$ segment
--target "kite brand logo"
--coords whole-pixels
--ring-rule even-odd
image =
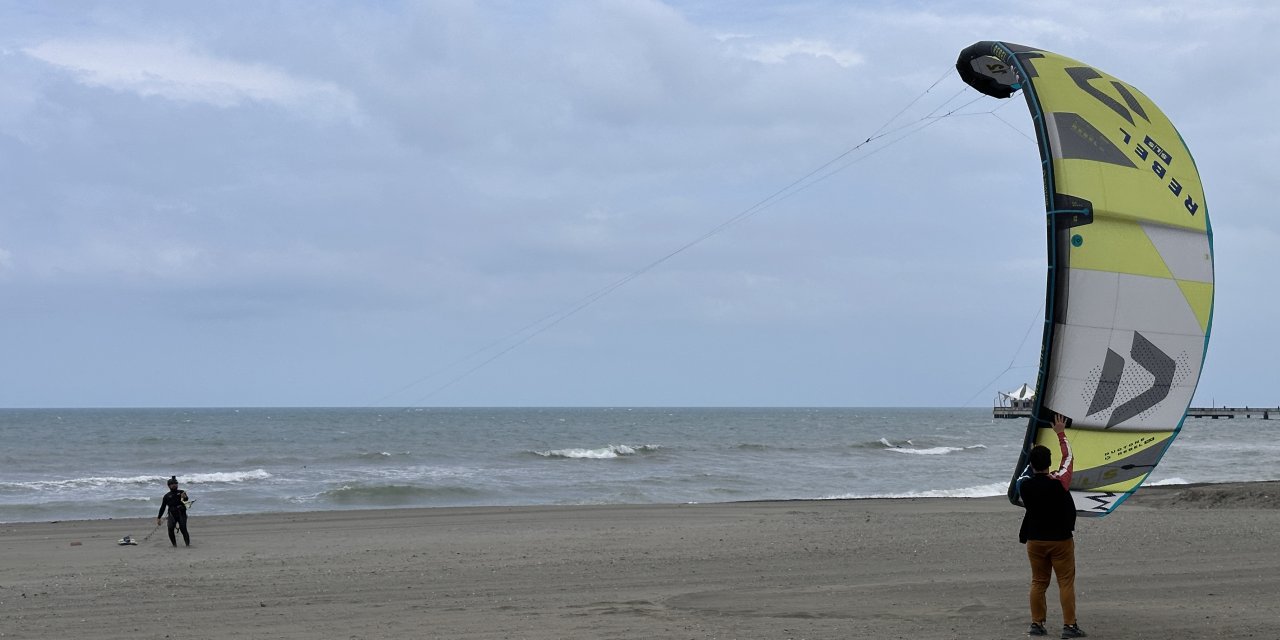
[[[1132,125],[1136,125],[1134,118],[1135,113],[1145,121],[1151,123],[1141,104],[1127,86],[1116,80],[1111,81],[1111,85],[1124,101],[1124,105],[1114,98],[1093,85],[1091,81],[1103,78],[1102,73],[1091,67],[1072,67],[1064,69],[1067,75],[1086,93],[1119,115]]]
[[[1104,452],[1103,457],[1103,461],[1109,461],[1126,457],[1135,452],[1153,443],[1158,439],[1153,435],[1145,435],[1121,447]]]
[[[1149,136],[1145,136],[1143,144],[1134,146],[1132,153],[1144,162],[1154,155],[1151,164],[1152,171],[1159,179],[1164,179],[1168,171],[1168,167],[1173,161],[1172,156]],[[1169,177],[1168,188],[1175,197],[1182,195],[1183,187],[1176,178]],[[1196,215],[1199,205],[1190,194],[1184,201],[1183,205],[1191,215]],[[1121,127],[1120,131],[1124,138],[1123,143],[1128,144],[1132,141],[1132,135]]]
[[[1154,378],[1153,386],[1113,409],[1106,425],[1108,429],[1144,412],[1160,403],[1169,395],[1176,368],[1175,361],[1138,332],[1134,332],[1130,353],[1132,360],[1152,374]],[[1100,377],[1094,392],[1087,414],[1091,416],[1111,408],[1115,402],[1126,363],[1125,357],[1108,348]]]
[[[1117,114],[1134,127],[1138,126],[1135,115],[1147,123],[1151,122],[1142,105],[1133,92],[1123,83],[1117,80],[1111,80],[1110,85],[1122,100],[1118,100],[1093,84],[1094,80],[1103,79],[1102,73],[1091,67],[1071,67],[1063,70],[1080,89]],[[1133,153],[1141,162],[1151,160],[1151,169],[1154,175],[1161,180],[1165,179],[1174,158],[1149,136],[1145,136],[1144,144],[1133,146]],[[1185,209],[1193,216],[1197,214],[1200,205],[1192,194],[1188,194],[1182,202]],[[1175,197],[1180,197],[1184,189],[1183,185],[1175,178],[1169,177],[1168,188]],[[1125,144],[1130,144],[1133,137],[1125,128],[1120,128]]]

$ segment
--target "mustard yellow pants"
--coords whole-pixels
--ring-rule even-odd
[[[1075,572],[1074,539],[1057,541],[1029,540],[1026,544],[1032,575],[1030,591],[1030,605],[1032,621],[1044,624],[1047,615],[1046,594],[1050,581],[1051,574],[1056,574],[1064,625],[1076,624],[1076,606],[1074,586]]]

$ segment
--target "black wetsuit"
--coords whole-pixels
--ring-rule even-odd
[[[183,501],[186,497],[185,491],[174,489],[168,492],[162,499],[162,503],[157,518],[163,517],[167,507],[169,514],[167,530],[171,543],[176,547],[175,527],[180,528],[186,546],[190,546],[190,537],[188,532],[186,507]]]

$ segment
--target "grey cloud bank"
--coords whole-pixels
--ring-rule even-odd
[[[878,132],[921,122],[933,107],[954,109],[978,97],[949,73],[958,50],[983,38],[1035,44],[1089,62],[1135,84],[1164,107],[1196,154],[1214,226],[1218,279],[1214,332],[1196,403],[1276,404],[1273,281],[1280,225],[1268,209],[1276,171],[1265,161],[1278,136],[1265,115],[1280,89],[1274,77],[1246,66],[1273,58],[1280,11],[1268,3],[1168,3],[1162,11],[1060,3],[995,3],[977,15],[963,3],[745,3],[620,1],[591,3],[202,4],[198,7],[107,3],[83,6],[0,4],[0,341],[7,362],[0,375],[0,406],[424,405],[984,405],[999,390],[1034,380],[1044,289],[1043,213],[1038,161],[1024,106],[985,99],[948,118],[908,127],[837,161],[815,181],[758,211],[750,208]],[[751,213],[668,259],[655,263],[745,212]],[[890,119],[938,81],[902,118]]]

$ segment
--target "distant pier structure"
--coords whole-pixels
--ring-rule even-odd
[[[1213,419],[1243,417],[1247,418],[1260,417],[1265,420],[1280,419],[1280,407],[1227,407],[1197,408],[1193,407],[1188,409],[1187,416],[1194,418],[1209,418]]]
[[[998,392],[995,405],[993,409],[995,418],[1010,418],[1029,417],[1034,403],[1035,390],[1025,383],[1015,390],[1010,392]]]
[[[1026,418],[1030,416],[1035,398],[1034,389],[1023,383],[1017,390],[1009,392],[998,392],[992,417],[1004,419]],[[1193,418],[1230,419],[1240,417],[1245,418],[1280,419],[1280,407],[1225,407],[1189,408],[1186,417]]]

